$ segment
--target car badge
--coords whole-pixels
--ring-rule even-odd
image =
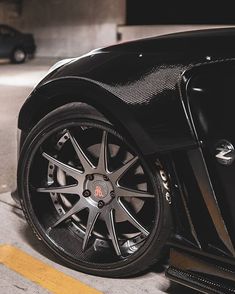
[[[235,158],[235,153],[234,146],[229,141],[225,140],[220,140],[216,145],[216,154],[215,156],[218,162],[223,165],[231,165],[233,162]]]
[[[99,186],[96,186],[95,191],[95,197],[99,198],[103,198],[104,196],[102,190],[103,189]]]

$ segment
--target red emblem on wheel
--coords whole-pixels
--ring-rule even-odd
[[[102,190],[100,186],[96,186],[95,191],[95,196],[99,198],[102,198],[104,196],[102,192]]]

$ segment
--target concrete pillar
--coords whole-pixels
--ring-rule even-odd
[[[3,24],[8,24],[16,26],[20,25],[19,24],[19,4],[14,1],[10,1],[10,0],[8,1],[0,2],[0,23]]]
[[[110,0],[50,0],[46,1],[30,0],[24,0],[19,27],[25,31],[33,33],[35,37],[38,49],[37,52],[38,56],[69,57],[78,56],[87,52],[95,48],[104,46],[116,43],[117,37],[117,25],[125,24],[125,0],[114,1]]]

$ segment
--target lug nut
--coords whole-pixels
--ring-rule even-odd
[[[103,178],[106,182],[107,181],[110,179],[105,175],[104,174]]]
[[[98,203],[98,208],[101,208],[99,209],[103,208],[104,204],[105,205],[104,201],[100,200]]]
[[[87,180],[92,181],[94,178],[95,177],[91,174],[90,174],[86,176]]]
[[[83,193],[84,198],[85,197],[89,197],[91,194],[92,193],[88,190],[84,190]]]
[[[112,191],[111,190],[110,195],[113,199],[115,196],[115,195],[114,191]]]

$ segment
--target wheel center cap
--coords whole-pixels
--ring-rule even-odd
[[[92,184],[91,190],[92,196],[93,194],[96,199],[101,199],[105,198],[108,194],[109,190],[106,183],[103,181],[99,180],[95,180]]]
[[[93,174],[92,177],[88,178],[85,183],[84,188],[85,190],[89,190],[90,192],[90,194],[89,199],[94,200],[92,201],[99,202],[100,200],[104,201],[105,204],[107,204],[114,198],[111,196],[111,192],[114,190],[111,182],[108,178],[101,174]]]

